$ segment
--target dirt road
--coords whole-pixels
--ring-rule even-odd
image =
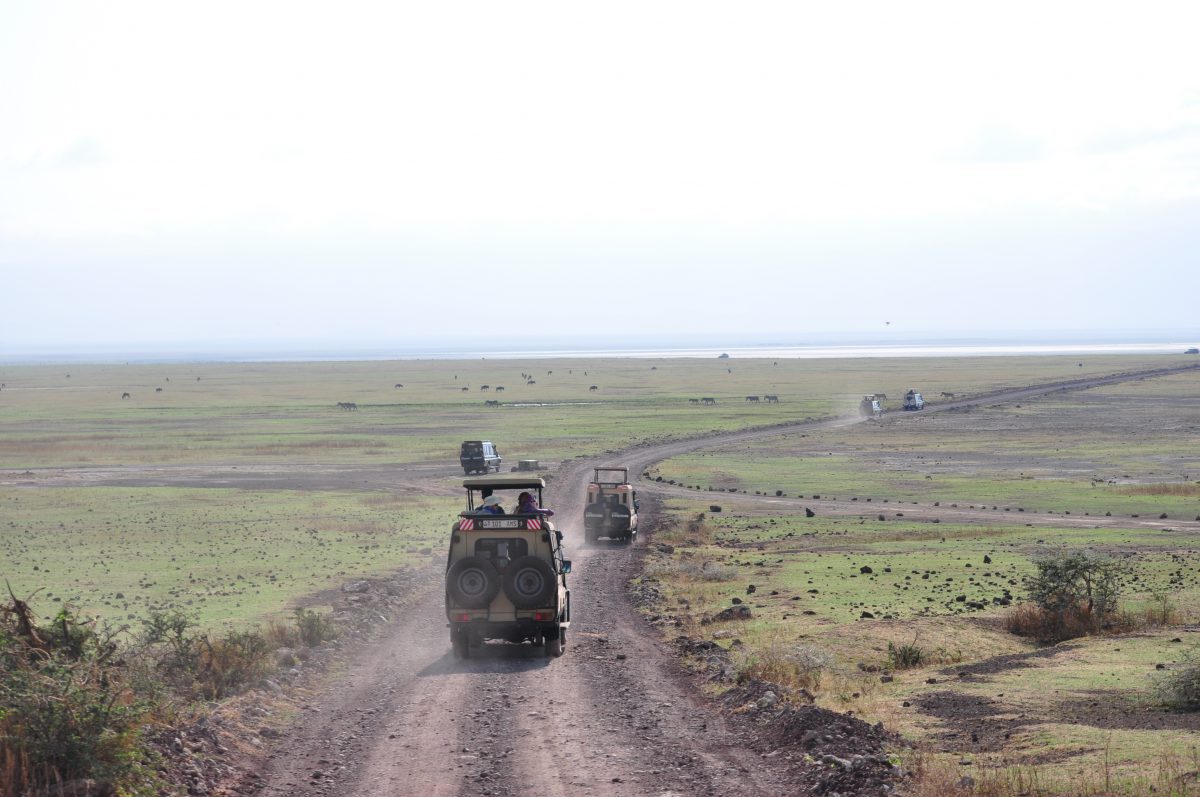
[[[442,608],[441,581],[435,578],[413,614],[397,619],[384,638],[352,664],[336,689],[315,700],[263,772],[261,787],[248,790],[260,795],[529,795],[764,795],[792,793],[783,774],[767,769],[738,732],[701,706],[659,641],[644,628],[629,605],[624,584],[633,571],[635,552],[628,547],[605,544],[587,549],[572,518],[582,517],[586,462],[561,471],[556,481],[571,487],[554,495],[574,567],[571,583],[574,612],[565,656],[546,659],[539,649],[505,646],[461,662],[452,657]]]

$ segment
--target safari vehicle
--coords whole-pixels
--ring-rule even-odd
[[[879,417],[882,413],[882,407],[879,400],[875,394],[869,394],[863,396],[859,406],[859,412],[862,417]]]
[[[921,393],[913,389],[909,389],[905,394],[903,406],[903,410],[910,411],[922,410],[924,406],[924,401]]]
[[[584,512],[585,542],[593,543],[604,537],[631,542],[637,533],[638,519],[637,512],[639,505],[635,491],[628,481],[628,468],[622,466],[594,468],[593,480],[588,486]]]
[[[445,603],[452,647],[456,658],[466,658],[487,639],[543,646],[546,656],[562,656],[570,620],[570,593],[565,582],[572,563],[563,557],[562,535],[547,518],[534,514],[514,515],[520,491],[535,493],[540,507],[545,480],[525,475],[508,474],[501,476],[467,478],[462,483],[467,492],[467,507],[452,526],[445,583]],[[490,514],[482,509],[487,496],[494,496],[506,510],[503,514]]]
[[[492,441],[465,441],[461,444],[460,455],[460,464],[468,476],[474,473],[486,473],[492,470],[499,472],[502,460]]]

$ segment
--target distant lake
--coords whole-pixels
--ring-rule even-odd
[[[667,359],[676,358],[715,359],[724,354],[731,359],[831,359],[1070,355],[1114,355],[1181,354],[1197,342],[1042,342],[937,341],[888,344],[843,344],[732,346],[723,348],[704,346],[666,346],[544,349],[515,347],[492,350],[467,349],[367,348],[352,346],[311,348],[279,346],[274,348],[250,345],[237,349],[206,350],[200,346],[171,351],[152,350],[55,352],[10,356],[0,355],[0,362],[20,363],[53,362],[285,362],[407,360],[636,358],[645,359]]]

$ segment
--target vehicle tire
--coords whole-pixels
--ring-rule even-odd
[[[446,592],[453,604],[461,608],[472,609],[486,608],[498,593],[501,587],[499,575],[491,561],[481,557],[470,556],[455,562],[446,573]]]
[[[546,634],[544,645],[545,655],[552,657],[560,657],[564,653],[566,638],[565,629],[559,628],[557,634]]]
[[[503,588],[506,595],[517,609],[528,609],[547,606],[554,603],[557,577],[552,568],[547,562],[535,556],[525,556],[515,560],[506,569],[503,580]]]
[[[470,640],[468,631],[464,628],[451,628],[451,643],[454,657],[458,659],[466,659],[470,657]]]

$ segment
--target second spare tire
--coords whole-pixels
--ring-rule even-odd
[[[525,556],[515,560],[506,568],[503,580],[503,588],[506,595],[517,609],[530,609],[553,605],[556,593],[556,574],[547,562],[535,556]]]

